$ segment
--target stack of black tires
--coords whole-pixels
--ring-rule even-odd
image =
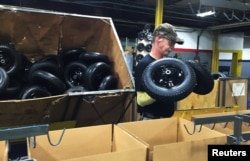
[[[143,30],[139,32],[137,37],[138,37],[137,47],[137,51],[138,51],[135,58],[137,64],[146,54],[149,54],[151,52],[152,44],[151,45],[152,41],[153,35],[152,37],[152,32],[150,32],[150,30],[151,26],[149,24],[145,24]]]
[[[24,54],[18,52],[13,45],[3,44],[0,47],[0,100],[19,99],[28,99],[44,97],[63,94],[71,92],[82,92],[89,91],[108,90],[117,89],[118,81],[117,75],[113,69],[112,60],[105,54],[97,52],[88,52],[81,48],[72,48],[58,52],[57,55],[51,55],[45,56],[38,61],[32,63]]]

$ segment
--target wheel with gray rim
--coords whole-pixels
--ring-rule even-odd
[[[85,75],[87,68],[82,62],[78,61],[76,61],[69,63],[64,69],[64,78],[65,82],[68,87],[81,86],[85,86],[84,83]]]
[[[159,101],[178,101],[188,96],[193,90],[196,84],[196,77],[195,73],[191,67],[181,60],[173,58],[163,58],[161,59],[153,62],[147,66],[142,75],[142,77],[143,85],[147,93],[153,98]]]

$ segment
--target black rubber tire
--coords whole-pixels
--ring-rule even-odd
[[[109,75],[105,77],[104,77],[101,83],[100,84],[98,89],[99,91],[104,90],[108,90],[117,89],[118,80],[116,76],[114,75]]]
[[[54,64],[60,68],[61,68],[63,64],[62,63],[60,59],[59,60],[59,56],[55,55],[47,55],[45,56],[38,61],[41,62],[50,62]]]
[[[21,54],[21,60],[22,64],[21,62],[22,67],[22,71],[24,71],[19,74],[24,74],[22,73],[27,74],[33,64],[32,62],[28,60],[28,59],[25,55]]]
[[[142,32],[139,32],[137,38],[140,40],[142,40],[146,38],[146,35],[144,31],[140,31]]]
[[[70,63],[70,62],[79,60],[79,55],[86,52],[83,48],[72,48],[68,49],[60,51],[58,55],[59,61],[63,67]]]
[[[32,80],[32,84],[41,86],[47,88],[48,90],[52,95],[61,94],[65,91],[66,87],[66,86],[63,81],[56,76],[46,71],[38,70],[32,74],[31,79]]]
[[[5,91],[9,84],[9,77],[7,73],[4,68],[0,67],[0,93],[3,93]]]
[[[102,53],[94,52],[86,52],[79,55],[79,60],[81,61],[85,64],[89,66],[89,65],[99,62],[105,62],[107,64],[111,64],[111,62],[110,58],[106,55]]]
[[[32,82],[32,77],[33,73],[39,70],[45,71],[50,73],[60,78],[61,78],[61,76],[59,66],[56,66],[58,65],[50,61],[48,61],[42,60],[44,61],[39,61],[35,63],[31,66],[29,71],[28,74],[28,81],[31,82]]]
[[[85,80],[86,81],[85,84],[87,89],[91,91],[98,90],[99,87],[103,79],[107,76],[112,74],[112,72],[111,67],[107,64],[103,62],[97,62],[99,63],[95,63],[89,66],[86,71]]]
[[[81,86],[85,86],[84,83],[85,83],[84,81],[87,68],[82,62],[78,61],[76,61],[69,63],[64,69],[64,80],[66,84],[68,87]]]
[[[189,95],[193,90],[196,84],[196,78],[195,73],[191,67],[187,65],[184,61],[178,59],[172,58],[162,58],[149,64],[142,74],[142,79],[143,85],[147,93],[153,98],[159,101],[178,101],[183,99]]]
[[[148,31],[147,32],[151,29],[151,25],[149,24],[145,24],[144,27],[144,31]]]
[[[47,97],[51,96],[51,93],[46,89],[42,87],[38,86],[34,85],[36,86],[30,86],[26,87],[21,91],[19,95],[19,99],[34,99],[36,98]]]
[[[145,47],[145,51],[150,52],[152,47],[152,45],[151,44],[147,44]]]
[[[194,61],[195,60],[186,60],[185,62],[192,67],[194,71],[196,76],[197,84],[194,89],[193,92],[200,95],[205,95],[209,93],[213,90],[214,84],[214,80],[210,72],[203,66],[199,63]]]
[[[13,99],[17,98],[17,97],[21,90],[23,86],[23,85],[22,81],[21,81],[14,79],[9,79],[9,84],[7,88],[5,89],[4,94],[4,98],[9,99]]]
[[[0,67],[4,68],[7,74],[12,76],[16,74],[21,68],[22,59],[20,53],[16,51],[17,50],[13,47],[9,45],[0,45]]]
[[[142,51],[145,49],[145,45],[143,43],[139,43],[137,46],[137,50],[141,52]]]
[[[212,72],[211,74],[214,80],[217,80],[221,78],[226,78],[227,77],[224,73],[220,72]]]
[[[63,62],[58,55],[47,55],[45,56],[38,61],[41,62],[50,62],[57,66],[59,70],[60,74],[59,72],[59,77],[62,78],[63,78],[64,64]]]

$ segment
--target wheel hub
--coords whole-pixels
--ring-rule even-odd
[[[71,77],[70,75],[70,79],[72,83],[72,84],[77,85],[81,85],[83,81],[83,72],[79,70],[74,70],[72,73]]]
[[[156,71],[153,77],[154,80],[157,85],[163,87],[167,88],[171,88],[175,86],[177,86],[183,82],[184,78],[184,76],[183,71],[175,67],[168,66],[164,65]]]
[[[11,60],[12,59],[5,54],[1,52],[0,53],[0,66],[1,66],[6,69],[10,68],[11,64],[10,65]]]

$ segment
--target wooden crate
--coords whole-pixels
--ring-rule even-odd
[[[84,15],[65,13],[50,11],[28,8],[18,7],[3,5],[0,9],[0,18],[1,22],[0,33],[0,42],[14,44],[17,51],[23,54],[28,60],[37,61],[48,55],[57,55],[61,50],[79,47],[83,47],[86,51],[102,53],[108,56],[111,60],[114,73],[117,74],[118,80],[117,88],[113,90],[94,91],[86,92],[80,92],[72,94],[66,94],[34,99],[20,100],[4,100],[0,101],[0,127],[30,125],[44,123],[51,123],[65,121],[76,120],[76,126],[84,126],[113,123],[123,120],[130,121],[132,116],[129,109],[124,116],[125,108],[134,95],[134,85],[131,73],[130,73],[126,64],[121,43],[115,29],[112,19],[108,17],[100,17]],[[90,95],[94,97],[93,101],[86,101],[86,97]]]

